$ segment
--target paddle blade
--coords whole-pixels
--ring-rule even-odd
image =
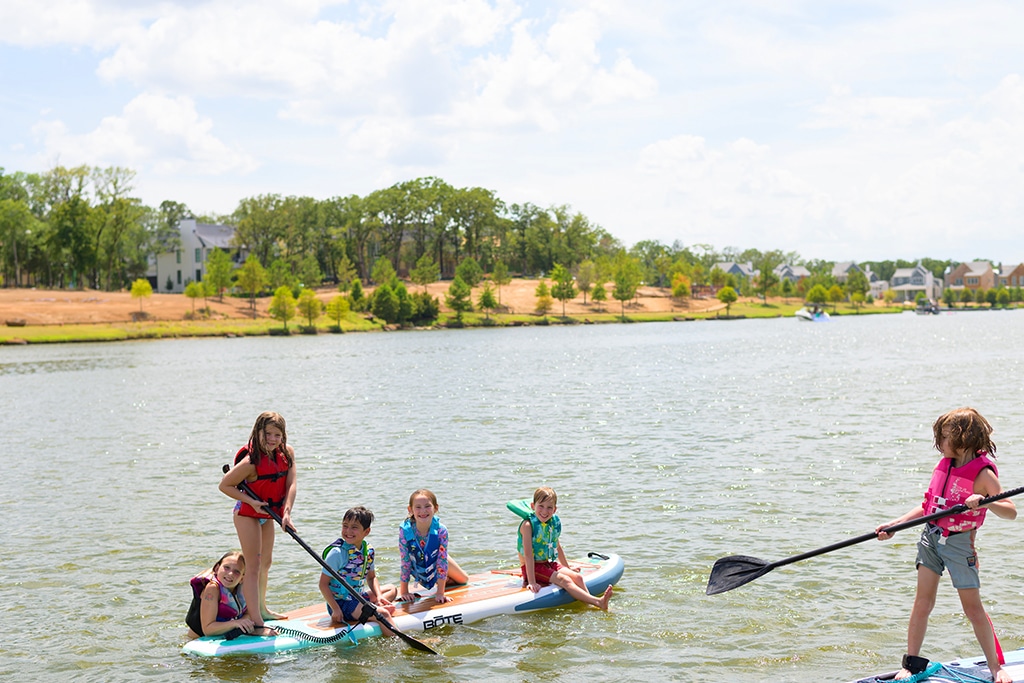
[[[708,582],[706,595],[714,595],[731,590],[756,579],[772,570],[775,565],[759,558],[741,555],[719,558],[714,564]]]

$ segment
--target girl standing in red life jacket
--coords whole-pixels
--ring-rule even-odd
[[[986,507],[1000,518],[1014,520],[1017,513],[1013,501],[1006,498],[979,508],[980,500],[1003,492],[993,460],[996,448],[990,437],[993,430],[988,421],[972,408],[960,408],[940,416],[933,425],[934,446],[943,456],[935,468],[923,502],[902,516],[876,528],[877,539],[884,540],[893,537],[886,528],[962,504],[969,508],[966,512],[929,522],[922,532],[917,545],[917,589],[908,627],[907,652],[903,659],[903,668],[896,676],[896,680],[907,678],[926,669],[929,661],[920,656],[929,617],[935,603],[938,585],[943,571],[948,569],[964,610],[985,656],[994,683],[1011,683],[1011,677],[1002,667],[1001,654],[992,625],[981,601],[977,554],[974,547],[976,532],[985,520]]]
[[[265,508],[269,507],[279,515],[285,527],[294,529],[290,517],[296,491],[294,451],[287,443],[285,418],[274,412],[263,412],[256,420],[248,442],[235,456],[235,464],[222,478],[219,488],[223,493],[237,501],[234,511],[234,522],[243,554],[247,559],[250,579],[241,585],[255,627],[262,627],[265,619],[279,619],[284,617],[266,608],[266,594],[275,536],[275,524]],[[237,488],[244,480],[260,500],[258,500]]]

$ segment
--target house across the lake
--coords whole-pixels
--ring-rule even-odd
[[[191,218],[179,221],[180,247],[174,251],[158,254],[150,266],[147,276],[155,293],[182,293],[187,285],[192,282],[201,282],[206,271],[205,266],[209,254],[216,248],[227,252],[236,268],[243,263],[247,255],[247,249],[233,245],[235,232],[235,226],[200,223]]]

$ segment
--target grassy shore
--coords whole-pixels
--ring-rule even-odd
[[[91,342],[198,337],[240,337],[284,334],[284,327],[280,321],[267,318],[250,319],[230,318],[226,319],[47,325],[27,325],[23,327],[0,327],[0,344]],[[546,315],[469,313],[463,315],[461,326],[467,328],[536,325],[603,324],[630,322],[656,322],[791,317],[803,304],[795,300],[791,303],[737,302],[730,307],[728,316],[724,310],[694,313],[681,311],[651,313],[626,307],[624,317],[618,305],[607,305],[581,315],[563,317],[554,311]],[[307,328],[305,320],[289,320],[288,335],[315,333],[362,332],[398,329],[362,314],[351,313],[337,326],[325,317],[320,318],[312,328]],[[868,306],[857,309],[840,303],[833,314],[845,316],[903,312],[903,307]],[[443,313],[433,328],[460,327],[453,314]]]

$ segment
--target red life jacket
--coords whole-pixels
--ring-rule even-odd
[[[931,481],[925,495],[923,510],[926,515],[941,510],[949,509],[963,503],[970,496],[974,493],[974,483],[978,475],[986,468],[991,468],[998,477],[998,472],[994,462],[986,452],[980,452],[977,456],[961,467],[953,467],[951,458],[942,458],[934,469]],[[987,509],[979,507],[962,513],[938,519],[930,523],[941,528],[944,536],[954,533],[972,530],[982,526]]]
[[[287,484],[287,477],[290,466],[281,449],[276,449],[272,456],[262,455],[256,468],[257,479],[247,484],[257,498],[268,503],[270,507],[280,516],[284,500]],[[272,517],[268,514],[259,512],[250,505],[242,503],[238,510],[238,514],[243,516],[267,519]],[[235,465],[242,460],[246,455],[250,455],[249,445],[242,447],[235,456]]]

